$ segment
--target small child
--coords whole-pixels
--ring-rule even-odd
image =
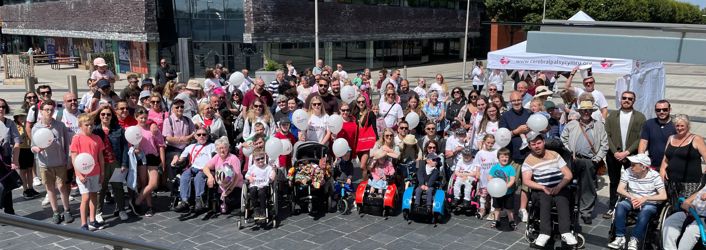
[[[474,164],[473,157],[473,152],[471,148],[466,148],[462,150],[462,160],[456,162],[452,169],[453,173],[456,178],[454,183],[453,188],[454,199],[457,205],[465,204],[470,203],[471,199],[471,187],[472,183],[478,179],[479,175],[479,170],[478,166]],[[465,187],[464,197],[462,198],[467,202],[462,204],[461,197],[461,187]]]
[[[374,154],[372,158],[376,161],[372,165],[370,170],[372,179],[368,184],[370,185],[370,194],[375,195],[375,190],[377,189],[379,193],[377,194],[382,196],[387,188],[387,177],[391,176],[396,172],[393,165],[384,152],[381,151]]]
[[[103,179],[103,175],[104,157],[103,153],[105,145],[99,136],[92,134],[93,125],[94,123],[89,114],[81,114],[78,118],[80,132],[73,137],[70,147],[70,153],[73,163],[77,156],[82,153],[87,153],[91,155],[95,162],[94,167],[90,173],[86,175],[80,173],[80,171],[74,171],[76,176],[78,188],[81,195],[80,213],[81,219],[81,229],[93,231],[103,229],[104,225],[95,220],[95,210],[97,199],[97,194],[101,189],[101,183]],[[87,210],[89,214],[86,214]]]
[[[496,220],[490,226],[494,228],[497,226],[500,213],[503,208],[506,212],[510,223],[511,230],[515,230],[515,222],[513,212],[514,203],[515,171],[513,167],[510,163],[510,152],[507,148],[502,148],[498,151],[497,155],[499,162],[490,169],[490,173],[488,176],[489,180],[496,178],[501,178],[506,181],[507,191],[505,195],[501,197],[493,198],[494,216]]]
[[[267,202],[268,189],[270,182],[274,181],[276,172],[274,170],[266,161],[265,153],[263,150],[259,150],[253,153],[254,162],[254,166],[250,168],[246,175],[246,179],[250,182],[249,189],[250,199],[254,202],[251,204],[257,204],[258,206],[255,212],[254,216],[256,220],[266,219],[265,210]]]
[[[479,169],[479,178],[480,180],[478,186],[479,193],[480,213],[481,218],[487,214],[486,208],[491,207],[491,212],[488,218],[490,220],[494,220],[494,214],[491,206],[488,206],[488,202],[491,201],[488,197],[487,187],[488,179],[488,175],[491,167],[498,163],[497,153],[497,149],[494,148],[495,138],[493,134],[486,134],[482,139],[482,143],[478,152],[477,152],[473,161],[473,165]]]
[[[544,116],[548,119],[550,118],[549,113],[545,112],[544,102],[542,99],[538,98],[534,98],[530,103],[530,110],[532,114],[540,114]],[[519,134],[522,139],[522,144],[520,148],[520,150],[524,149],[529,146],[526,134]]]

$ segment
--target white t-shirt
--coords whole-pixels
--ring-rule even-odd
[[[461,142],[454,134],[453,136],[449,136],[447,140],[446,139],[445,151],[452,150],[450,151],[454,151],[458,146],[465,147],[466,145]],[[461,161],[462,161],[462,155],[459,153],[455,156],[456,162]]]
[[[298,95],[297,98],[303,102],[305,102],[307,97],[312,93],[312,87],[304,88],[304,87],[300,85],[301,86],[297,86],[297,91]]]
[[[73,138],[73,135],[78,134],[80,130],[79,122],[77,117],[80,113],[73,114],[64,110],[62,110],[62,116],[60,122],[62,122],[69,130],[69,138]],[[59,112],[60,112],[58,108],[53,114],[53,118],[56,119]]]
[[[480,67],[474,67],[474,68],[471,73],[472,79],[472,84],[475,85],[484,85],[483,79],[484,77],[484,73]]]
[[[457,161],[455,165],[452,167],[452,171],[457,172],[457,171],[464,172],[469,173],[467,172],[472,172],[476,171],[477,167],[477,166],[473,164],[473,160],[467,162],[464,160],[460,160],[462,161]]]
[[[444,92],[442,87],[439,83],[435,82],[431,84],[428,90],[427,95],[431,90],[435,90],[438,94],[438,100],[440,101],[444,101],[446,97],[446,93]]]
[[[389,128],[394,127],[397,123],[398,119],[401,119],[404,115],[403,111],[400,104],[395,103],[391,104],[387,102],[381,102],[379,106],[379,114],[380,116],[384,116],[385,125]],[[387,114],[387,116],[384,115]]]
[[[620,114],[620,121],[621,141],[622,145],[621,150],[626,150],[626,140],[628,132],[629,126],[629,122],[633,113],[633,111],[627,112],[621,111]]]
[[[498,163],[497,153],[497,149],[490,151],[482,150],[478,151],[473,161],[476,167],[480,168],[480,187],[485,188],[487,184],[488,180],[489,171],[494,165]]]
[[[206,94],[210,96],[211,95],[213,90],[218,87],[221,87],[220,81],[219,81],[216,79],[206,79],[204,82],[204,87],[203,89]]]
[[[594,97],[595,103],[599,108],[607,108],[608,104],[603,93],[597,90],[595,90],[591,92],[592,96]],[[586,91],[582,88],[576,87],[574,87],[575,93],[576,91],[576,96],[578,97]],[[578,98],[577,100],[577,105],[578,103]]]
[[[94,94],[94,93],[90,92],[85,93],[82,97],[79,104],[79,108],[83,107],[85,109],[89,104],[90,106],[90,101],[91,101]]]
[[[319,142],[323,139],[325,135],[328,130],[327,126],[328,122],[328,115],[318,116],[312,114],[309,119],[308,126],[306,133],[306,141],[310,141]]]
[[[216,152],[215,144],[211,143],[206,145],[196,144],[196,143],[187,146],[181,153],[180,158],[187,158],[191,166],[197,169],[202,169],[206,165],[208,161],[212,159],[212,154]]]
[[[488,121],[486,125],[485,130],[483,131],[478,131],[480,129],[480,122],[474,125],[475,127],[474,131],[477,131],[479,132],[475,134],[473,149],[478,149],[478,144],[482,141],[484,136],[488,134],[490,134],[494,135],[495,133],[499,128],[499,122],[497,121]],[[479,119],[477,120],[481,120],[483,119]]]
[[[427,91],[423,88],[419,86],[416,87],[412,90],[417,93],[421,101],[426,99]]]
[[[346,71],[342,70],[338,71],[337,71],[340,78],[341,79],[348,79],[348,75]]]
[[[250,177],[250,176],[254,178],[254,181],[249,185],[252,187],[256,187],[260,188],[265,187],[269,185],[270,177],[271,176],[273,172],[273,168],[269,165],[267,165],[263,168],[259,167],[253,165],[253,166],[248,169],[247,176]]]
[[[495,74],[494,72],[491,72],[489,76],[489,83],[494,84],[497,88],[498,91],[503,91],[504,89],[504,81],[506,74],[504,70],[501,70],[499,74]]]

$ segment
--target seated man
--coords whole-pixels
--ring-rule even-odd
[[[609,243],[608,247],[612,249],[619,249],[623,247],[626,240],[625,236],[627,215],[632,210],[640,211],[639,213],[635,227],[632,231],[632,236],[628,244],[628,250],[638,250],[638,241],[643,240],[645,236],[645,231],[650,220],[658,211],[658,205],[667,198],[664,184],[658,172],[655,171],[650,168],[650,158],[645,154],[639,154],[628,157],[632,164],[630,169],[623,171],[617,191],[620,195],[627,198],[619,202],[615,208],[615,240]]]
[[[181,201],[179,203],[175,208],[175,211],[186,211],[191,206],[188,202],[191,191],[191,185],[190,180],[193,175],[194,179],[195,199],[195,211],[199,212],[204,210],[206,206],[201,198],[205,191],[206,180],[206,176],[202,170],[216,153],[216,146],[212,143],[208,143],[209,133],[205,128],[198,128],[195,133],[196,143],[187,146],[182,152],[178,159],[175,157],[172,162],[172,165],[176,165],[177,161],[184,161],[188,159],[189,163],[188,166],[181,175],[179,189]]]
[[[555,203],[558,216],[558,229],[562,239],[566,244],[571,246],[577,244],[577,240],[570,231],[570,204],[569,200],[571,196],[570,192],[566,187],[573,178],[572,173],[563,159],[558,153],[550,150],[545,150],[543,135],[535,132],[531,132],[527,134],[530,144],[531,153],[525,160],[521,168],[522,174],[522,182],[533,190],[532,195],[534,199],[539,207],[540,219],[540,233],[535,241],[535,246],[544,247],[550,238],[553,223],[551,219],[552,204]]]
[[[701,221],[706,215],[706,186],[686,199],[681,205],[682,211],[672,214],[663,222],[662,235],[663,249],[667,250],[684,249],[693,249],[696,244],[699,243],[700,235],[700,230],[696,220],[687,225],[682,234],[682,231],[685,220],[690,216],[689,209],[694,209],[699,216]],[[681,234],[681,240],[677,241]]]
[[[417,177],[418,185],[415,190],[415,205],[420,206],[421,204],[422,192],[426,190],[426,204],[427,208],[431,208],[433,202],[433,198],[435,182],[438,180],[440,171],[438,167],[437,162],[431,159],[427,159],[425,167],[417,169]]]

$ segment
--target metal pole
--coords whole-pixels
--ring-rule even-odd
[[[546,2],[548,1],[544,0],[543,3],[543,8],[542,21],[546,20],[545,19],[546,13]]]
[[[25,76],[24,80],[25,82],[25,88],[27,92],[34,92],[36,91],[34,82],[31,76]]]
[[[466,76],[466,70],[467,52],[468,34],[469,20],[470,4],[470,0],[467,0],[466,19],[465,34],[464,38],[463,51],[463,57],[462,84],[466,83],[465,82]]]
[[[318,16],[318,4],[319,0],[314,0],[315,16],[315,53],[314,64],[315,66],[317,61],[320,57],[319,56],[319,30],[318,23],[319,25]]]
[[[407,65],[404,65],[403,70],[403,79],[408,79],[407,76]]]
[[[76,75],[68,75],[67,78],[68,88],[70,93],[78,94],[77,87],[77,79]]]

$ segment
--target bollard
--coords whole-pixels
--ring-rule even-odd
[[[68,88],[70,93],[73,93],[78,95],[77,84],[77,79],[76,75],[69,75],[67,76],[67,80]]]
[[[36,90],[35,89],[35,83],[32,78],[31,76],[25,76],[24,80],[25,82],[25,88],[27,92],[33,92],[33,94]]]

